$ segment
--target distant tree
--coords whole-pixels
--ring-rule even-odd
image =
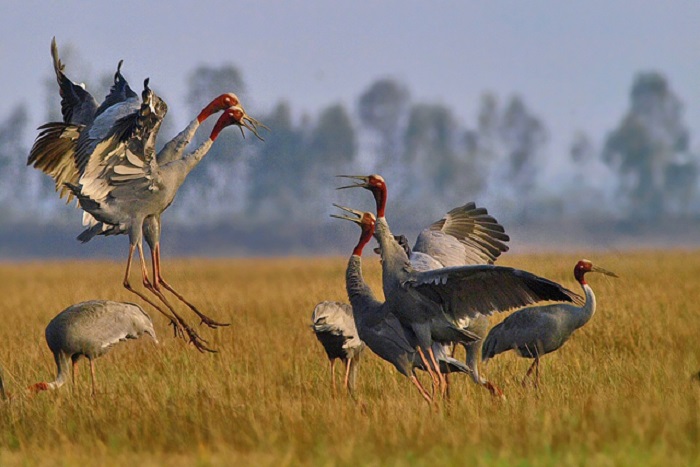
[[[401,125],[406,118],[410,102],[410,94],[404,85],[392,79],[382,79],[373,83],[360,97],[358,103],[358,111],[362,125],[375,132],[379,135],[378,160],[378,169],[393,171],[399,160],[402,149]]]
[[[252,217],[268,221],[281,218],[288,218],[302,209],[300,199],[302,195],[303,187],[299,182],[303,178],[306,167],[304,149],[304,130],[294,125],[289,104],[281,101],[269,116],[265,116],[263,122],[272,129],[259,151],[250,161],[248,209]]]
[[[667,188],[675,181],[680,181],[684,184],[694,185],[697,177],[697,169],[689,170],[680,177],[679,168],[692,162],[687,153],[689,145],[689,133],[682,119],[683,106],[680,100],[671,90],[665,77],[657,72],[647,72],[636,75],[630,95],[630,108],[616,129],[609,134],[605,142],[604,155],[605,161],[617,170],[622,180],[621,195],[626,201],[630,218],[651,220],[667,210],[666,201]],[[687,193],[686,189],[675,194]]]
[[[459,189],[454,185],[458,179],[460,166],[456,151],[456,144],[458,140],[458,126],[450,109],[440,104],[415,104],[411,109],[405,133],[405,150],[402,162],[413,170],[407,175],[410,182],[406,188],[407,192],[405,196],[418,198],[412,201],[422,200],[444,208],[446,193],[453,193]]]
[[[323,110],[319,116],[318,123],[311,135],[309,149],[313,159],[326,166],[352,161],[356,154],[357,146],[355,131],[348,113],[342,104],[335,104]]]

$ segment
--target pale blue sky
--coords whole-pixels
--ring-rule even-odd
[[[554,151],[565,150],[574,131],[581,128],[598,140],[618,122],[627,105],[627,96],[634,74],[640,70],[661,69],[686,105],[686,120],[697,138],[700,133],[700,1],[657,2],[633,0],[609,1],[517,1],[451,2],[376,1],[364,2],[307,1],[275,1],[153,2],[124,0],[116,2],[75,1],[49,2],[3,0],[0,17],[0,118],[22,101],[36,109],[31,121],[34,127],[41,123],[45,98],[41,81],[52,72],[48,45],[55,34],[60,46],[71,44],[95,74],[113,71],[118,60],[125,59],[124,73],[137,90],[146,75],[183,123],[186,118],[184,100],[186,74],[198,64],[234,63],[241,70],[248,85],[247,111],[256,116],[267,111],[280,99],[288,99],[297,113],[312,112],[339,101],[351,107],[362,91],[378,77],[390,76],[407,83],[415,101],[438,101],[453,108],[464,125],[473,126],[479,96],[487,89],[504,98],[518,92],[551,129]]]

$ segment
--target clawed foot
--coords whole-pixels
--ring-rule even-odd
[[[208,347],[206,344],[208,344],[208,341],[202,338],[191,328],[185,323],[181,323],[189,339],[189,342],[193,344],[197,350],[203,353],[205,352],[216,353],[217,351]]]
[[[223,323],[217,322],[213,320],[205,315],[196,311],[197,315],[201,318],[201,320],[200,324],[204,324],[213,329],[220,327],[230,326],[230,323]]]

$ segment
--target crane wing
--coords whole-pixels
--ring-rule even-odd
[[[167,108],[166,104],[148,88],[148,80],[146,80],[141,104],[137,111],[128,114],[115,121],[105,138],[96,144],[93,151],[86,157],[87,151],[78,154],[78,164],[87,159],[84,170],[80,178],[80,192],[82,196],[98,203],[110,196],[126,201],[139,199],[146,193],[161,189],[162,185],[155,157],[155,140]],[[121,105],[113,106],[101,115],[106,117],[115,108],[120,109],[127,105],[127,101]],[[91,136],[102,129],[93,127],[90,131]]]
[[[92,122],[98,107],[97,103],[93,96],[81,85],[75,83],[68,78],[63,72],[65,66],[59,58],[56,42],[54,37],[51,44],[51,52],[55,71],[61,97],[61,109],[64,122],[79,125],[86,125]]]
[[[445,267],[478,264],[492,264],[501,253],[508,251],[508,246],[504,243],[509,241],[509,236],[505,233],[505,229],[488,212],[485,208],[477,208],[475,203],[471,202],[451,210],[444,217],[421,232],[413,249],[416,252],[429,255]]]
[[[547,300],[582,303],[582,298],[577,294],[552,281],[519,269],[490,265],[452,267],[422,272],[413,272],[403,286],[412,289],[431,302],[441,307],[443,311],[456,321],[467,317],[473,318],[480,314],[490,315],[497,311],[501,312]]]
[[[109,93],[97,109],[95,113],[96,117],[105,112],[108,108],[131,99],[138,98],[137,94],[131,89],[128,83],[121,73],[121,67],[124,60],[120,60],[117,70],[114,76],[114,80]]]

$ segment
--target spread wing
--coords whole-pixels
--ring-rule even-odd
[[[85,90],[84,86],[76,84],[68,78],[63,72],[65,65],[59,60],[57,45],[54,37],[51,44],[51,52],[55,71],[61,97],[61,109],[64,122],[79,125],[87,125],[94,119],[97,108],[97,103],[92,95]]]
[[[77,159],[79,165],[86,160],[84,171],[79,179],[81,195],[99,203],[109,196],[126,201],[140,199],[145,192],[158,190],[162,187],[158,167],[155,158],[155,139],[167,109],[165,103],[148,88],[148,80],[146,80],[141,104],[138,110],[120,118],[113,125],[105,139],[98,142],[91,153],[79,152]]]
[[[496,219],[489,215],[486,209],[476,207],[475,203],[471,202],[465,205],[455,208],[448,212],[444,218],[434,223],[421,232],[412,251],[428,255],[445,267],[478,264],[491,264],[504,252],[508,251],[508,246],[504,243],[509,241],[509,237]]]
[[[422,272],[413,272],[410,279],[403,284],[438,306],[455,321],[466,317],[473,318],[481,314],[490,315],[497,311],[501,312],[547,300],[582,303],[582,297],[552,281],[518,269],[491,265],[468,266],[452,267]]]
[[[124,60],[120,60],[117,70],[114,76],[114,81],[109,93],[104,100],[95,113],[96,118],[107,109],[119,103],[138,97],[136,93],[131,89],[126,80],[120,72]]]

